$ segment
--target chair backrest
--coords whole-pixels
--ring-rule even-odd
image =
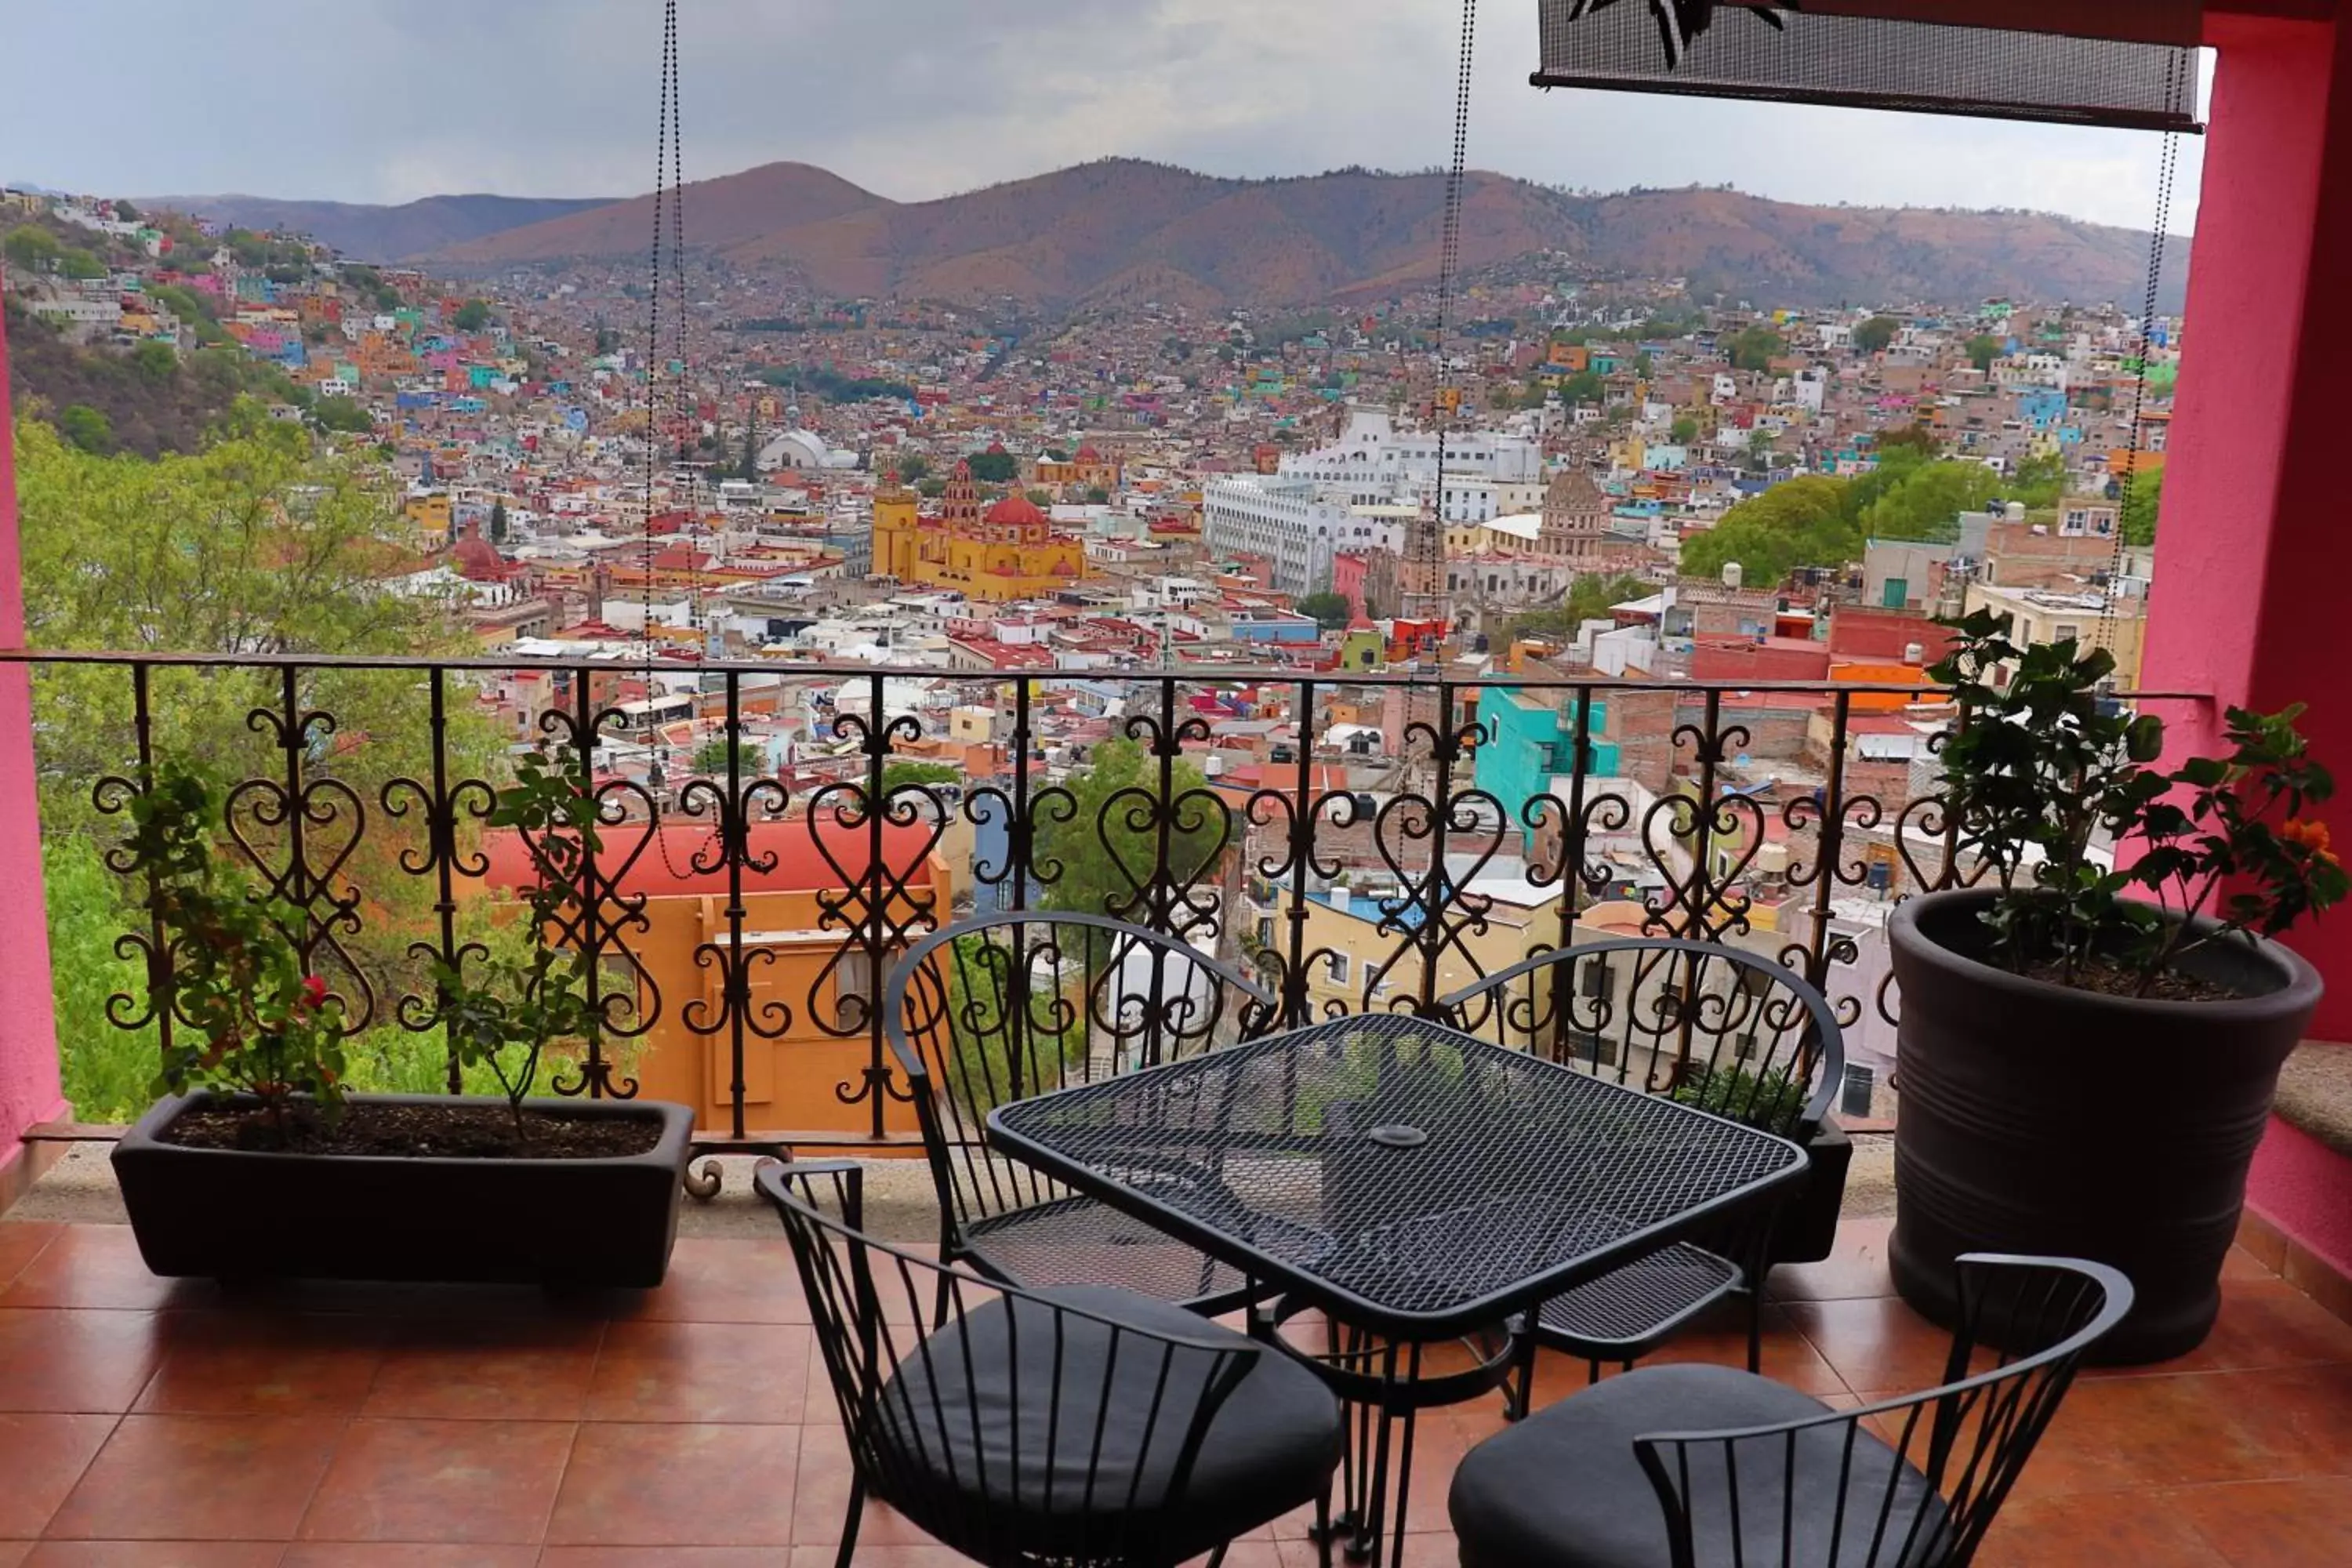
[[[2129,1312],[2134,1292],[2125,1276],[2105,1265],[2075,1260],[1969,1254],[1958,1260],[1961,1323],[1953,1339],[1944,1385],[1900,1400],[1771,1426],[1704,1433],[1662,1433],[1637,1437],[1633,1445],[1664,1509],[1676,1568],[1961,1568],[1969,1561],[2063,1398],[2084,1355]],[[1885,1465],[1871,1434],[1903,1458],[1902,1467]]]
[[[1268,1032],[1277,1021],[1279,1007],[1271,992],[1181,940],[1097,915],[1056,911],[996,913],[951,925],[925,936],[895,967],[884,995],[886,1035],[915,1102],[945,1215],[955,1224],[1062,1196],[1061,1187],[1028,1167],[989,1155],[984,1118],[997,1105],[1179,1058]]]
[[[1199,1451],[1217,1411],[1260,1352],[1231,1335],[1188,1337],[1129,1325],[1067,1301],[993,1283],[872,1239],[861,1231],[860,1169],[842,1161],[763,1164],[755,1184],[778,1213],[790,1243],[856,1471],[866,1489],[952,1547],[988,1563],[1150,1561],[1160,1523],[1180,1508]],[[920,1330],[942,1300],[950,1314],[939,1329]],[[1136,1424],[1139,1390],[1148,1407]]]
[[[1665,1095],[1783,1136],[1804,1137],[1822,1124],[1844,1071],[1843,1037],[1832,1007],[1806,979],[1767,957],[1719,943],[1662,937],[1604,940],[1541,952],[1438,999],[1438,1016],[1465,1032],[1654,1094]]]

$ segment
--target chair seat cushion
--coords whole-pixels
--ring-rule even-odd
[[[1637,1436],[1767,1426],[1822,1415],[1830,1408],[1803,1394],[1738,1370],[1700,1364],[1645,1369],[1606,1380],[1487,1439],[1462,1459],[1448,1503],[1465,1568],[1664,1568],[1672,1561],[1664,1510],[1633,1446]],[[1719,1445],[1687,1448],[1695,1559],[1699,1563],[1803,1564],[1805,1568],[1925,1568],[1939,1547],[1944,1505],[1920,1475],[1865,1429],[1834,1422],[1799,1434],[1792,1467],[1781,1440],[1749,1441],[1738,1453],[1738,1546],[1733,1542],[1732,1493]],[[1838,1500],[1842,1481],[1846,1498],[1842,1526]],[[1895,1500],[1880,1521],[1891,1484]]]
[[[1171,1515],[1171,1483],[1202,1396],[1197,1352],[1170,1363],[1161,1345],[1018,1298],[1003,1298],[974,1310],[902,1353],[898,1373],[880,1394],[878,1429],[893,1451],[882,1468],[908,1479],[885,1489],[886,1498],[950,1543],[1017,1543],[1023,1552],[1088,1558],[1117,1556],[1124,1542],[1177,1562],[1270,1521],[1322,1493],[1341,1456],[1342,1426],[1338,1399],[1315,1374],[1288,1357],[1168,1302],[1111,1288],[1079,1286],[1040,1290],[1037,1295],[1137,1328],[1195,1340],[1227,1341],[1250,1358],[1248,1369],[1213,1416]]]

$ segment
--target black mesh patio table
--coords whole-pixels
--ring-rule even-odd
[[[1496,1387],[1521,1351],[1519,1318],[1543,1301],[1750,1205],[1769,1203],[1806,1171],[1806,1155],[1788,1141],[1403,1014],[1348,1017],[1003,1106],[989,1115],[990,1140],[1006,1153],[1198,1247],[1286,1296],[1285,1312],[1317,1307],[1335,1324],[1327,1370],[1348,1396],[1380,1411],[1381,1426],[1368,1478],[1359,1479],[1361,1444],[1351,1446],[1349,1489],[1358,1556],[1377,1551],[1392,1415],[1403,1417],[1407,1479],[1413,1410]],[[1422,1379],[1422,1346],[1469,1337],[1490,1348],[1472,1373]],[[1399,1482],[1395,1536],[1401,1550],[1404,1484]]]

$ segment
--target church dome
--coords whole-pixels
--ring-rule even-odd
[[[991,525],[1045,525],[1050,521],[1042,510],[1024,496],[1016,492],[1008,494],[990,507],[984,514],[983,521]]]
[[[469,531],[458,541],[453,550],[453,564],[461,575],[471,581],[496,580],[503,575],[504,561],[496,547],[478,533]]]

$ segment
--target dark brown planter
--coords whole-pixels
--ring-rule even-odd
[[[229,1279],[310,1279],[649,1288],[661,1284],[672,1247],[693,1115],[688,1107],[658,1101],[535,1100],[526,1104],[570,1115],[632,1119],[660,1123],[660,1141],[646,1153],[625,1157],[548,1160],[323,1155],[184,1148],[160,1141],[175,1118],[220,1098],[202,1093],[159,1101],[124,1135],[111,1159],[143,1260],[155,1274]],[[447,1104],[447,1097],[353,1095],[355,1103]]]
[[[1985,963],[1986,934],[1979,918],[1994,895],[1974,890],[1934,894],[1901,904],[1889,925],[1894,973],[1900,988],[1895,1153],[1896,1225],[1889,1252],[1895,1280],[1905,1300],[1938,1323],[1956,1323],[1952,1259],[1971,1251],[2086,1258],[2120,1268],[2135,1284],[2136,1308],[2095,1353],[2105,1363],[2138,1363],[2182,1355],[2203,1341],[2219,1310],[2219,1276],[2240,1219],[2249,1163],[2263,1133],[2281,1065],[2300,1039],[2322,994],[2317,972],[2284,946],[2231,942],[2202,950],[2185,966],[2247,994],[2236,1001],[2189,1003],[2112,997],[2025,979]]]

